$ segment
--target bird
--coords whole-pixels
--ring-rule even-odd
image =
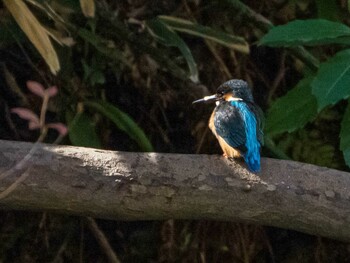
[[[246,81],[238,79],[231,79],[220,85],[217,89],[216,94],[212,95],[193,101],[193,104],[201,102],[212,101],[216,101],[216,106],[213,111],[209,120],[209,127],[217,139],[223,151],[223,155],[229,159],[242,157],[247,165],[248,169],[252,172],[256,173],[261,170],[260,159],[260,151],[263,144],[263,113],[259,106],[255,103],[250,89]]]

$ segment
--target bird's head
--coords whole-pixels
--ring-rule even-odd
[[[250,89],[248,85],[245,81],[237,79],[232,79],[220,85],[217,90],[216,94],[210,96],[206,96],[203,98],[192,102],[195,103],[209,101],[214,100],[218,102],[223,101],[238,101],[253,102],[253,97]]]

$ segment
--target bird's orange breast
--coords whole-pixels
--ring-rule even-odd
[[[209,127],[218,140],[219,144],[223,151],[225,157],[230,158],[237,158],[241,157],[241,154],[236,150],[234,148],[227,144],[225,140],[217,134],[216,129],[214,124],[214,120],[215,110],[214,110],[209,120]]]

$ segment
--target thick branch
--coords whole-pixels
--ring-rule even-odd
[[[1,181],[2,192],[25,171],[31,175],[23,182],[5,199],[0,200],[0,209],[11,209],[45,210],[54,212],[123,220],[147,220],[172,218],[181,219],[210,219],[243,222],[281,227],[342,240],[350,241],[350,173],[295,162],[269,159],[262,159],[262,172],[257,176],[248,172],[242,165],[225,159],[219,156],[152,153],[135,153],[104,151],[86,148],[63,146],[54,146],[42,144],[21,171],[16,172]],[[20,142],[0,141],[0,165],[1,173],[15,165],[29,152],[33,144]]]

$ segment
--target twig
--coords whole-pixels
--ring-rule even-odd
[[[68,233],[59,249],[53,261],[51,262],[54,263],[60,262],[62,261],[61,256],[66,249],[68,243],[71,237],[71,233]]]
[[[30,167],[24,171],[18,179],[2,192],[0,194],[0,200],[4,199],[5,198],[16,189],[18,185],[24,181],[30,174]]]
[[[223,73],[225,74],[225,78],[230,79],[232,78],[232,74],[230,72],[228,68],[223,60],[217,52],[213,44],[209,41],[205,40],[205,42],[208,48],[212,54],[219,64],[221,66],[218,68],[222,69]]]
[[[46,128],[45,130],[43,130],[39,138],[34,144],[32,148],[30,150],[15,166],[10,169],[9,169],[1,174],[0,175],[0,180],[2,180],[11,175],[15,172],[19,170],[23,169],[24,166],[34,154],[37,150],[40,144],[44,139],[46,136],[47,132]],[[21,177],[17,179],[20,180]]]
[[[286,69],[285,66],[285,52],[283,52],[281,56],[280,62],[279,65],[279,69],[275,78],[273,82],[269,91],[267,100],[267,104],[270,105],[272,98],[277,88],[281,82],[284,78]]]
[[[112,248],[109,243],[109,242],[104,234],[99,228],[94,218],[88,217],[87,216],[86,221],[89,228],[95,236],[98,241],[98,242],[105,253],[109,261],[110,262],[115,263],[119,263],[121,262]]]

